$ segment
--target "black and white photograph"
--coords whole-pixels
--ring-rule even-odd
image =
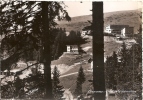
[[[0,96],[1,100],[142,100],[142,27],[142,1],[130,1],[132,0],[124,1],[72,1],[49,1],[47,0],[43,1],[37,0],[33,1],[27,0],[0,0]]]

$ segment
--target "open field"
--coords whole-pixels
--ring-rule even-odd
[[[70,66],[76,63],[79,63],[80,61],[87,60],[92,57],[90,56],[92,55],[86,54],[81,55],[83,56],[79,55],[67,54],[64,54],[63,57],[60,58],[60,59],[53,61],[52,60],[52,65],[64,64]]]

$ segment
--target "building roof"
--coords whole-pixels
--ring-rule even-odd
[[[68,46],[78,47],[78,45],[65,45]]]
[[[127,27],[129,27],[129,25],[110,25],[110,28],[113,29],[121,29]]]

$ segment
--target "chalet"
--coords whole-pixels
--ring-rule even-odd
[[[75,54],[79,54],[79,46],[77,45],[67,45],[67,53]]]
[[[131,37],[134,31],[134,28],[129,26],[130,25],[108,25],[107,27],[106,25],[105,32],[108,33],[113,34],[120,37]]]

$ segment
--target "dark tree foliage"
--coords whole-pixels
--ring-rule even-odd
[[[44,80],[43,76],[40,72],[36,72],[38,73],[34,75],[32,74],[31,74],[27,77],[23,79],[18,78],[20,77],[15,77],[15,81],[11,82],[8,82],[5,86],[4,84],[1,89],[2,91],[2,95],[1,93],[2,98],[9,99],[13,98],[11,97],[18,99],[23,99],[27,98],[32,99],[42,99],[44,95],[43,96],[44,90]]]
[[[142,57],[141,52],[142,54],[142,49],[140,45],[138,44],[133,44],[132,47],[127,49],[127,47],[125,43],[123,43],[122,48],[120,53],[121,54],[117,56],[114,52],[113,55],[111,57],[107,57],[107,60],[105,65],[106,67],[105,73],[106,71],[106,77],[107,87],[111,89],[113,89],[112,85],[111,84],[115,85],[117,90],[120,91],[121,91],[121,93],[116,93],[118,98],[121,99],[131,99],[132,94],[133,95],[136,96],[132,98],[132,99],[136,97],[137,98],[140,100],[141,100],[142,81],[141,67],[142,61]],[[122,93],[122,90],[123,91],[137,91],[133,93]],[[121,58],[119,59],[117,61],[117,58]],[[115,82],[114,80],[115,78]]]
[[[15,96],[14,97],[18,98],[16,97],[21,98],[22,98],[22,95],[24,93],[24,84],[23,80],[21,80],[18,76],[15,80],[14,84],[15,90],[14,94]],[[23,92],[23,93],[22,93],[22,92]]]
[[[57,35],[56,35],[54,40],[53,43],[52,47],[51,48],[51,53],[52,59],[55,59],[53,60],[58,59],[58,57],[60,57],[66,49],[65,38],[66,40],[66,35],[64,30],[62,29],[56,29],[58,30]]]
[[[40,48],[42,48],[43,29],[42,28],[42,17],[41,13],[42,7],[41,2],[35,2],[29,1],[31,2],[25,1],[26,2],[18,1],[10,1],[8,2],[3,2],[3,4],[1,4],[1,12],[0,10],[1,18],[0,22],[1,24],[1,34],[4,34],[5,36],[5,37],[2,41],[2,50],[9,50],[8,55],[10,56],[13,54],[17,55],[16,54],[15,52],[21,51],[19,55],[24,53],[28,53],[25,51],[28,51],[32,49],[36,49],[37,50]],[[61,5],[65,4],[62,2],[50,2],[49,9],[49,16],[50,32],[53,33],[53,27],[56,25],[55,18],[61,19],[65,18],[70,21],[70,17],[68,17],[68,13],[63,9]],[[59,12],[62,12],[63,15],[61,16],[60,17]],[[52,37],[50,41],[54,41]],[[2,64],[5,64],[3,61],[2,62]],[[33,9],[38,8],[35,10]],[[27,58],[26,56],[25,59]],[[17,61],[12,61],[15,62]],[[8,9],[5,9],[6,8]],[[26,49],[23,49],[24,48]]]
[[[24,84],[23,80],[22,80],[18,77],[14,80],[16,81],[10,82],[10,81],[6,83],[9,85],[4,85],[1,87],[2,91],[2,95],[1,93],[2,98],[10,99],[11,97],[18,98],[23,98],[24,90]]]
[[[107,85],[106,83],[107,87],[108,88],[115,90],[116,90],[117,80],[117,76],[118,72],[117,71],[119,66],[118,65],[118,60],[117,55],[114,51],[113,54],[111,57],[107,57],[107,60],[105,66],[106,66],[105,70],[106,74],[106,81]]]
[[[14,83],[9,81],[6,83],[9,85],[2,85],[1,88],[1,98],[10,99],[12,97],[14,97],[15,90]]]
[[[82,66],[79,68],[79,70],[76,82],[76,87],[74,92],[75,96],[78,96],[82,94],[82,85],[85,81],[85,79],[86,81],[85,76]]]
[[[137,42],[138,43],[139,43],[141,47],[142,45],[142,24],[141,24],[138,31],[138,34],[134,35]],[[141,20],[142,20],[142,14],[139,15],[140,19]],[[142,21],[140,21],[140,22],[141,22]]]
[[[132,71],[132,67],[130,67],[131,59],[130,61],[131,58],[130,57],[131,55],[128,49],[127,48],[125,42],[124,44],[123,42],[122,47],[120,54],[120,58],[121,56],[120,60],[121,60],[118,70],[118,75],[119,73],[118,78],[118,82],[122,82],[120,83],[125,82],[125,83],[128,82],[130,80],[131,80],[132,77],[131,77],[129,72],[130,72],[131,69]],[[128,72],[129,74],[127,74]]]
[[[51,35],[47,38],[44,33],[48,34],[52,34],[53,29],[57,24],[54,19],[62,20],[63,19],[70,21],[71,19],[66,11],[63,6],[65,6],[63,2],[54,2],[56,1],[49,2],[45,2],[25,1],[5,1],[3,0],[0,5],[0,18],[1,32],[0,34],[5,36],[3,40],[2,39],[1,47],[3,52],[6,52],[6,57],[2,59],[1,63],[2,65],[2,70],[6,69],[10,70],[11,65],[17,62],[21,59],[25,61],[35,60],[39,63],[44,63],[44,65],[50,69],[50,62],[51,58],[47,60],[47,54],[50,58],[50,52],[46,52],[45,48],[49,49],[52,44],[52,37]],[[46,70],[46,73],[44,73],[44,79],[46,83],[47,81],[51,84],[51,79],[50,74],[51,76],[51,70]],[[51,88],[49,84],[49,89],[45,88],[46,92],[50,94],[50,92]],[[16,73],[16,75],[20,75],[24,70],[23,70],[18,73]],[[8,97],[13,98],[13,94]],[[45,22],[49,24],[46,26]],[[38,83],[41,81],[35,81]],[[45,93],[45,95],[46,95],[51,96]],[[45,15],[46,12],[47,18]],[[30,80],[25,80],[28,81],[32,81]],[[46,57],[45,55],[44,53],[46,53]],[[31,66],[27,66],[28,68]],[[38,87],[38,85],[34,87]],[[30,76],[33,77],[35,76]]]
[[[57,67],[55,66],[52,74],[53,74],[52,84],[53,86],[53,91],[54,99],[57,100],[64,100],[62,99],[64,90],[62,89],[64,89],[63,86],[60,85],[60,79],[59,81],[60,73]]]
[[[132,70],[130,71],[132,76],[132,80],[131,80],[133,84],[133,90],[136,91],[136,95],[139,96],[136,98],[139,98],[141,100],[142,98],[142,46],[141,48],[140,44],[134,44],[129,51],[131,56],[129,57],[131,57],[130,64],[133,64],[129,66],[132,66]]]
[[[24,96],[25,98],[36,99],[42,99],[44,96],[44,87],[45,89],[44,84],[44,77],[39,71],[34,75],[32,74],[28,75],[30,76],[24,79],[25,87],[24,85],[25,90],[26,88]],[[37,91],[34,91],[35,90]]]
[[[84,44],[86,42],[85,39],[84,40],[81,36],[81,33],[79,31],[75,32],[76,31],[70,31],[70,33],[67,37],[65,41],[66,44],[69,45],[77,45]]]
[[[134,37],[137,42],[141,47],[142,45],[142,25],[140,25],[138,32],[138,34],[135,34]]]
[[[122,54],[120,68],[118,71],[119,75],[118,75],[119,77],[118,82],[121,82],[117,85],[121,86],[122,83],[123,88],[120,89],[124,90],[131,91],[136,91],[135,95],[138,96],[136,97],[141,99],[141,79],[142,81],[141,77],[142,77],[141,73],[140,69],[141,71],[141,65],[140,67],[141,61],[141,55],[142,51],[140,50],[142,50],[139,44],[135,44],[128,50],[123,49],[125,50],[121,52],[126,52],[124,56]],[[126,85],[127,83],[127,87]]]

